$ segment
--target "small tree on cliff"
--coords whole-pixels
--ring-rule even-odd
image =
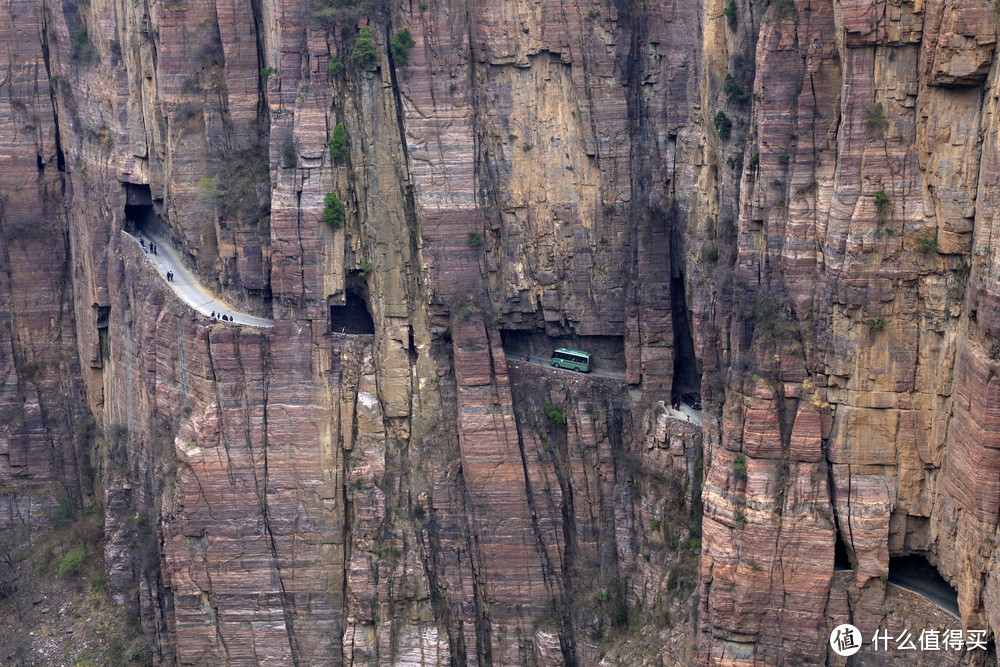
[[[344,221],[345,211],[343,204],[339,198],[335,193],[328,193],[326,199],[323,220],[334,230],[339,229]]]
[[[407,65],[409,51],[415,44],[408,29],[402,29],[390,41],[390,48],[393,58],[399,65]]]
[[[876,206],[878,219],[880,224],[885,222],[891,209],[891,201],[887,193],[883,188],[876,191],[874,198],[874,202]]]
[[[351,55],[351,60],[356,64],[364,69],[368,69],[375,64],[378,54],[375,46],[371,29],[367,26],[362,28]]]
[[[879,102],[865,109],[863,114],[865,126],[869,129],[883,129],[888,123],[885,113],[883,104]]]
[[[730,136],[732,128],[732,121],[723,110],[719,110],[713,118],[713,122],[717,130],[719,136],[723,141],[727,140]]]
[[[343,124],[337,124],[334,131],[333,136],[329,143],[331,156],[335,164],[342,164],[347,154],[347,140],[346,131]]]
[[[97,60],[97,53],[90,40],[86,24],[81,23],[79,27],[71,34],[71,43],[74,57],[78,62],[85,63],[91,63]]]

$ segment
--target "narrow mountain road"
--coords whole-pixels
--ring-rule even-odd
[[[176,253],[168,244],[144,231],[134,236],[123,231],[123,236],[131,242],[141,246],[139,238],[144,239],[146,249],[145,256],[153,265],[164,280],[183,302],[206,316],[210,316],[213,311],[218,314],[224,314],[232,318],[230,323],[258,327],[274,327],[274,321],[238,311],[219,299],[200,284],[192,273],[184,267]],[[150,242],[157,244],[157,254],[149,253]],[[167,271],[173,272],[173,281],[166,281]]]
[[[937,571],[928,564],[916,561],[900,559],[897,563],[890,563],[888,582],[922,596],[943,610],[959,618],[960,612],[955,590],[948,585]]]
[[[671,417],[684,421],[692,422],[700,426],[702,425],[702,412],[694,409],[682,403],[678,409],[671,408],[669,400],[664,401],[666,410]]]
[[[593,368],[587,373],[579,373],[576,371],[552,367],[549,358],[545,358],[531,357],[529,362],[519,354],[506,354],[507,359],[513,361],[518,361],[522,363],[529,363],[548,368],[554,371],[576,374],[610,378],[625,381],[625,374],[611,371],[599,370]]]
[[[666,409],[670,416],[680,420],[694,423],[701,427],[702,424],[702,413],[682,403],[679,409],[674,409],[670,406],[669,397],[666,397],[663,402]],[[556,372],[578,374],[576,371],[552,367],[548,357],[530,357],[530,362],[527,357],[518,354],[506,353],[506,359],[522,363],[528,363],[547,368]],[[603,370],[592,369],[587,373],[578,373],[581,375],[602,377],[625,381],[625,373]]]

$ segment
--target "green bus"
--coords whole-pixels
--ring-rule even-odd
[[[550,365],[554,367],[573,370],[581,372],[588,372],[591,361],[591,354],[583,351],[562,348],[558,348],[554,352],[550,361]]]

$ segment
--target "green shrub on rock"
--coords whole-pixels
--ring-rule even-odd
[[[408,62],[408,57],[409,51],[415,44],[408,29],[402,29],[390,41],[390,50],[394,60],[401,65],[406,65]]]
[[[86,554],[83,549],[75,549],[66,554],[61,561],[58,567],[58,574],[75,574],[80,570],[83,564]]]
[[[329,143],[331,157],[336,164],[341,164],[347,156],[347,140],[346,131],[343,124],[338,124],[335,128],[332,138]]]
[[[329,193],[326,197],[325,207],[323,217],[324,221],[333,229],[336,230],[340,228],[345,218],[345,210],[343,204],[337,195],[333,193]]]
[[[375,45],[371,29],[367,26],[362,28],[351,55],[351,60],[360,67],[367,69],[374,65],[377,59],[378,54]]]
[[[713,118],[713,122],[717,130],[720,139],[726,140],[730,137],[732,128],[732,120],[728,118],[724,111],[719,110]]]

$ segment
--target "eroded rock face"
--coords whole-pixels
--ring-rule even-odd
[[[21,2],[0,6],[7,78],[0,86],[0,251],[0,479],[8,483],[0,526],[43,516],[62,494],[106,506],[106,560],[112,597],[135,608],[162,664],[591,664],[609,656],[664,655],[677,664],[814,664],[828,660],[823,628],[848,614],[866,635],[898,624],[885,602],[890,556],[923,553],[956,588],[965,627],[997,627],[1000,597],[992,570],[998,514],[998,275],[992,233],[997,181],[995,11],[984,3],[747,3],[735,12],[688,2],[390,3],[369,13],[297,3],[100,2],[58,8]],[[150,227],[169,238],[204,284],[241,308],[275,319],[274,329],[235,328],[197,315],[177,300],[123,233]],[[512,336],[595,337],[623,351],[615,376],[576,376],[513,360]],[[665,409],[678,374],[701,377],[702,425]],[[359,301],[370,312],[374,334],[338,334],[338,310]],[[353,58],[360,24],[371,27],[376,57]],[[323,223],[327,194],[336,192],[346,211],[341,225]],[[415,42],[404,58],[387,44],[404,27]],[[833,575],[838,535],[854,569]],[[328,143],[342,123],[347,152],[335,160]]]
[[[69,494],[73,500],[90,499],[94,493],[90,470],[94,421],[88,413],[82,378],[92,364],[101,364],[98,344],[78,352],[73,310],[80,306],[74,295],[68,217],[64,205],[64,159],[51,98],[48,46],[41,41],[38,9],[33,3],[5,3],[0,9],[0,40],[19,46],[6,49],[0,60],[6,74],[0,89],[0,145],[0,268],[0,483],[0,529],[18,535],[44,530],[50,523],[52,509]]]
[[[849,613],[866,636],[893,623],[883,603],[890,556],[923,553],[957,589],[966,627],[993,627],[982,585],[990,556],[956,537],[993,531],[988,455],[989,419],[968,416],[974,404],[992,406],[988,376],[989,336],[982,333],[973,301],[989,284],[974,239],[993,216],[983,208],[984,182],[990,181],[987,117],[993,102],[980,102],[993,54],[993,16],[971,9],[959,20],[949,6],[891,7],[884,21],[873,23],[874,4],[857,4],[821,8],[790,7],[779,21],[773,8],[757,40],[751,146],[752,168],[742,171],[735,284],[749,292],[751,309],[731,309],[730,360],[741,372],[730,371],[717,444],[709,437],[703,570],[701,660],[706,663],[788,659],[805,644],[811,648],[795,659],[819,663],[827,658],[816,619],[823,606]],[[831,587],[833,536],[839,530],[853,567],[847,602],[839,585]],[[773,594],[783,589],[782,602],[765,603],[776,622],[751,630],[754,620],[738,616],[746,601]],[[807,567],[767,560],[791,552]],[[774,502],[798,497],[791,516]],[[766,484],[753,484],[762,467]],[[973,391],[982,401],[962,400]]]

